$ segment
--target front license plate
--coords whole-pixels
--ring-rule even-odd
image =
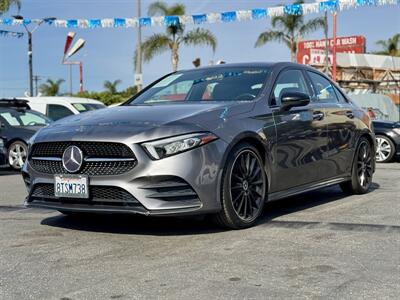
[[[88,185],[88,177],[84,175],[55,175],[54,178],[55,179],[54,184],[55,197],[79,198],[89,198]]]

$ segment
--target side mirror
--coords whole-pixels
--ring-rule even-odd
[[[295,107],[299,107],[308,105],[310,102],[310,96],[304,93],[300,92],[284,92],[281,98],[281,109],[285,111],[290,110],[290,108]]]
[[[5,128],[5,124],[0,121],[0,130],[4,128]]]

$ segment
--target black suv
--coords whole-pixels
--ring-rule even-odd
[[[38,112],[31,110],[26,100],[12,99],[0,99],[0,138],[2,141],[2,155],[0,155],[5,162],[0,162],[0,166],[4,163],[12,167],[13,169],[20,170],[27,156],[28,149],[27,148],[28,140],[41,128],[48,125],[51,121],[49,118]]]

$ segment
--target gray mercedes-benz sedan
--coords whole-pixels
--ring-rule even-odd
[[[243,228],[253,225],[262,212],[265,202],[336,184],[348,193],[365,193],[369,189],[375,167],[375,147],[370,118],[345,95],[336,84],[313,68],[290,63],[250,63],[220,65],[172,73],[155,82],[121,106],[68,117],[40,130],[30,141],[28,159],[23,169],[23,177],[29,192],[25,205],[32,207],[52,208],[66,214],[99,213],[136,213],[151,216],[210,214],[223,226],[231,228]]]

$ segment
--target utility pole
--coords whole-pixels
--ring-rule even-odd
[[[29,69],[29,92],[31,97],[33,97],[34,96],[33,91],[33,65],[32,58],[33,54],[32,43],[32,33],[31,31],[27,31],[28,35],[28,51]]]
[[[336,43],[337,35],[336,37],[337,31],[337,14],[335,11],[333,14],[333,51],[332,49],[333,57],[333,61],[332,74],[332,78],[335,82],[336,80],[337,71],[336,52]]]
[[[137,56],[136,57],[135,74],[135,78],[134,82],[137,87],[137,91],[139,92],[142,88],[142,59],[141,38],[141,26],[139,22],[137,29],[137,48],[136,52]],[[137,0],[137,19],[139,20],[141,16],[141,0]]]
[[[328,13],[329,12],[325,11],[325,17],[324,15],[325,25],[324,29],[325,39],[325,74],[328,75],[329,75],[329,47],[328,30]]]
[[[34,96],[33,91],[33,53],[32,38],[33,34],[43,23],[44,22],[51,22],[55,20],[57,18],[52,17],[48,18],[45,18],[40,20],[32,30],[30,30],[27,25],[28,24],[22,23],[27,33],[28,37],[28,54],[29,74],[29,94],[32,98]],[[20,15],[16,15],[12,17],[17,20],[24,20],[24,17]]]
[[[38,83],[41,79],[41,76],[35,75],[33,76],[33,80],[35,84],[34,83],[35,87],[35,96],[39,95],[38,94]]]

